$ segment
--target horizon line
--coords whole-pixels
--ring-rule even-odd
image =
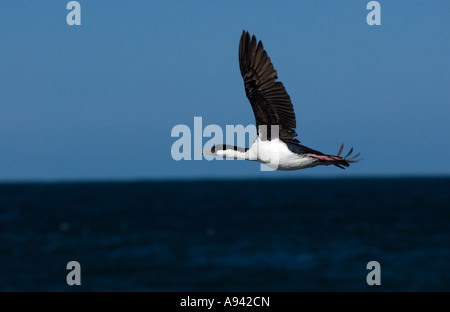
[[[348,180],[371,179],[450,179],[450,174],[444,174],[440,175],[436,174],[378,174],[371,174],[367,175],[356,175],[341,177],[343,176],[331,175],[283,177],[259,177],[255,176],[233,177],[228,176],[224,177],[209,177],[205,176],[197,177],[182,177],[178,178],[172,177],[160,177],[152,178],[148,177],[136,178],[53,178],[31,179],[10,179],[0,180],[0,185],[11,184],[57,184],[106,183],[104,184],[111,183],[150,183],[161,182],[165,183],[176,182],[218,182],[227,181],[231,182],[248,181],[280,181],[303,180]]]

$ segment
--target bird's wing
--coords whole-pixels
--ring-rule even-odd
[[[300,143],[296,138],[297,134],[295,131],[296,125],[295,113],[289,96],[281,82],[277,80],[277,73],[273,66],[269,57],[264,49],[261,41],[257,42],[255,35],[250,38],[249,33],[244,30],[240,39],[239,50],[239,59],[240,69],[244,82],[246,94],[251,104],[255,116],[258,133],[261,125],[266,125],[268,130],[267,139],[271,138],[270,131],[271,125],[279,125],[279,137],[283,142]]]

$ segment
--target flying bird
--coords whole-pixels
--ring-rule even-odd
[[[296,131],[296,118],[291,100],[282,83],[278,80],[277,73],[261,41],[257,41],[255,36],[250,37],[249,33],[244,30],[241,36],[239,46],[239,64],[244,83],[246,95],[251,104],[255,117],[257,129],[257,137],[249,149],[230,145],[215,145],[209,150],[201,153],[222,157],[258,161],[276,170],[294,170],[314,167],[320,165],[333,165],[343,169],[358,161],[359,153],[350,158],[354,148],[351,148],[346,156],[341,157],[344,145],[342,144],[337,155],[328,155],[300,144]]]

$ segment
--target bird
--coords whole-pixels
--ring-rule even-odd
[[[229,145],[213,145],[209,151],[203,151],[202,154],[211,155],[226,158],[242,159],[260,162],[273,169],[283,171],[304,169],[322,165],[326,166],[333,165],[339,168],[344,169],[352,163],[358,162],[360,153],[350,157],[354,149],[352,147],[345,157],[340,156],[344,147],[342,143],[337,155],[328,155],[300,144],[296,131],[296,117],[291,100],[282,82],[278,80],[277,73],[261,41],[257,41],[255,35],[250,36],[249,32],[244,29],[240,38],[238,55],[240,71],[243,79],[246,95],[250,103],[255,117],[257,132],[257,137],[250,147],[246,148]]]

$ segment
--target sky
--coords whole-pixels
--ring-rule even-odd
[[[450,175],[450,18],[450,1],[381,1],[381,25],[369,26],[366,21],[368,1],[128,1],[81,1],[81,25],[69,26],[66,21],[68,1],[17,1],[0,2],[0,181],[108,180],[167,179],[273,178]],[[203,127],[214,124],[221,126],[254,124],[254,116],[246,96],[238,64],[238,44],[243,28],[262,41],[292,101],[297,119],[297,133],[302,144],[329,154],[336,154],[342,142],[360,152],[364,160],[344,170],[331,166],[288,172],[261,171],[258,163],[239,160],[173,160],[170,147],[179,139],[170,135],[176,125],[186,125],[193,131],[194,117],[202,117]]]

